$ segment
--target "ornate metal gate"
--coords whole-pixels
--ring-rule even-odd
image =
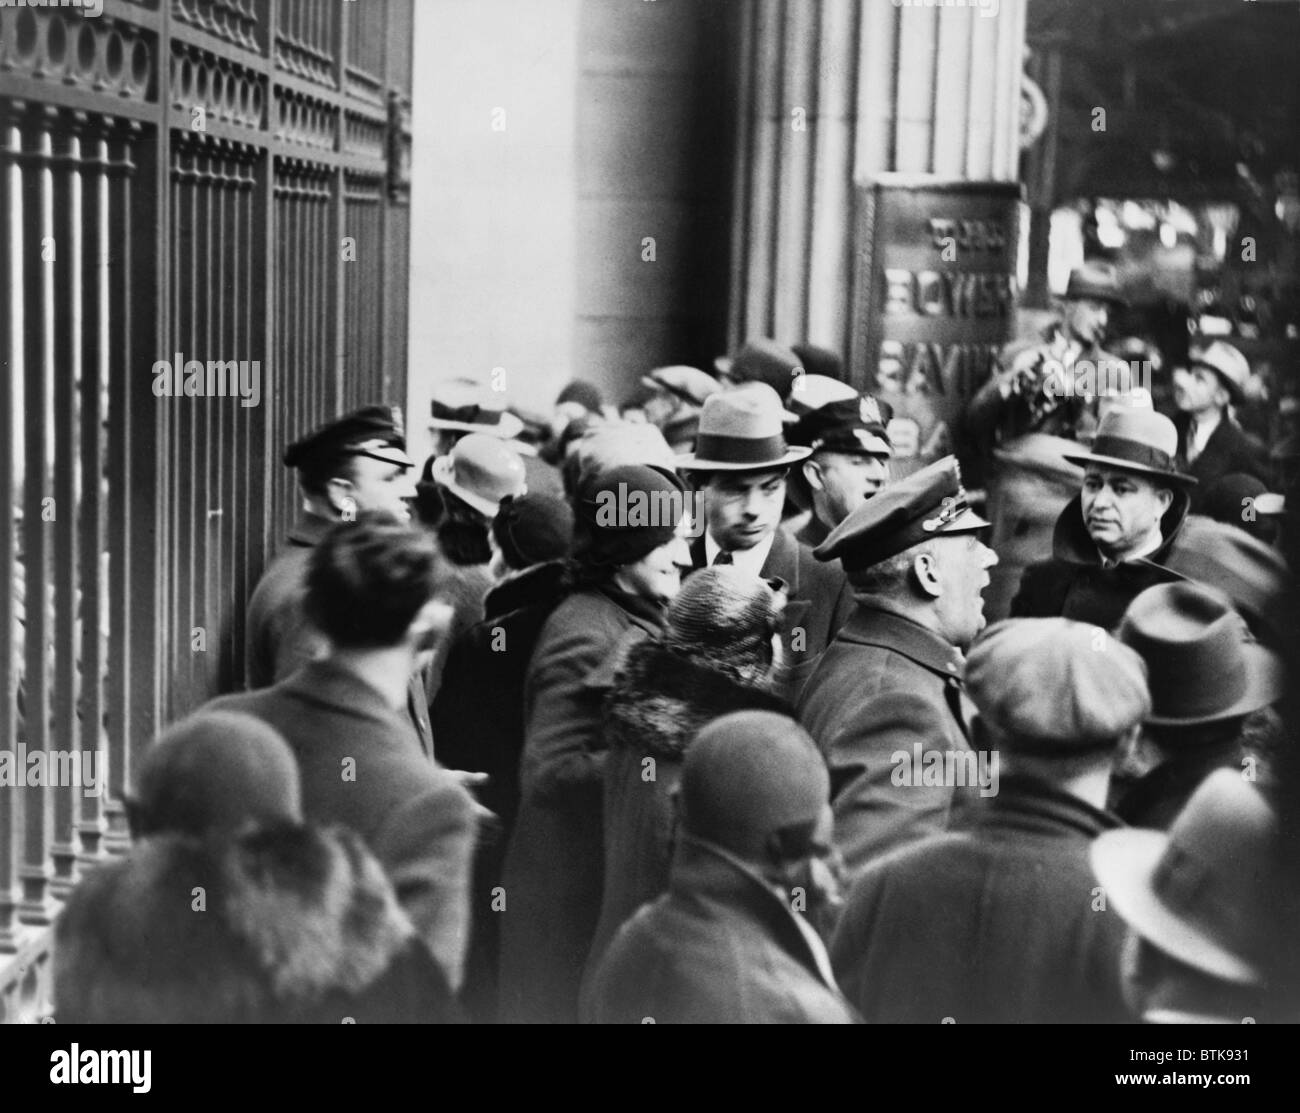
[[[294,511],[291,478],[278,463],[284,445],[314,423],[364,401],[404,399],[412,0],[109,0],[32,6],[7,0],[0,10],[0,503],[11,520],[0,536],[0,759],[24,786],[12,792],[0,764],[0,956],[22,950],[0,999],[38,994],[44,951],[27,951],[83,869],[127,841],[122,795],[134,753],[166,722],[242,676],[243,608],[254,581]],[[107,790],[98,795],[54,781],[63,775],[107,774]]]

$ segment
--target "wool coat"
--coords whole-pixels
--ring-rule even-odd
[[[249,690],[262,689],[285,678],[304,664],[328,654],[329,641],[310,621],[304,611],[307,572],[313,549],[337,523],[304,511],[289,534],[287,547],[270,562],[252,595],[248,606],[245,639],[246,685]],[[424,676],[414,671],[408,690],[409,740],[428,758],[434,754]]]
[[[1010,775],[1001,778],[998,796],[964,801],[949,830],[901,848],[869,865],[854,883],[831,945],[832,961],[840,986],[869,1023],[991,1023],[1122,1022],[1128,1019],[1120,991],[1120,953],[1125,933],[1124,920],[1100,898],[1088,861],[1089,843],[1102,831],[1122,825],[1115,817],[1048,783]]]
[[[604,818],[605,878],[600,919],[588,964],[589,972],[616,929],[644,903],[656,898],[667,888],[676,826],[674,800],[687,750],[699,730],[718,717],[740,710],[767,710],[789,715],[793,709],[764,686],[741,683],[734,675],[669,650],[657,641],[644,641],[631,649],[606,703],[604,733],[608,751],[604,781]]]
[[[851,589],[838,561],[822,562],[785,527],[778,527],[772,546],[760,572],[764,579],[779,578],[786,583],[788,601],[784,611],[781,632],[785,668],[777,686],[792,701],[806,682],[819,657],[852,613],[854,603]],[[705,539],[701,537],[691,545],[693,568],[698,569],[707,565]]]
[[[614,679],[618,657],[635,641],[658,632],[663,616],[659,607],[606,586],[574,591],[547,617],[528,665],[524,692],[524,747],[520,769],[521,801],[516,825],[507,850],[503,876],[505,907],[501,911],[500,1001],[503,1021],[521,1023],[570,1023],[576,1021],[581,977],[600,913],[603,876],[603,827],[601,815],[606,755],[602,705]]]
[[[329,658],[313,661],[268,690],[224,696],[206,705],[211,709],[249,714],[269,724],[285,738],[296,757],[300,773],[304,816],[311,823],[344,825],[359,833],[387,871],[401,904],[454,987],[458,987],[468,938],[468,906],[471,860],[477,825],[474,801],[452,774],[427,760],[410,745],[409,721],[389,706],[375,688]]]
[[[1191,514],[1201,513],[1205,495],[1215,481],[1227,475],[1239,473],[1254,476],[1266,485],[1272,483],[1272,473],[1265,448],[1246,433],[1225,412],[1193,463],[1186,462],[1191,419],[1189,414],[1180,413],[1173,419],[1178,432],[1177,463],[1179,470],[1196,478],[1200,482],[1191,492]]]
[[[873,859],[903,843],[944,829],[957,795],[970,789],[924,783],[924,754],[951,752],[965,764],[972,758],[967,725],[974,710],[966,702],[961,679],[965,662],[960,652],[929,629],[899,614],[861,603],[814,669],[797,705],[797,718],[820,747],[830,770],[835,843],[851,876]]]
[[[445,975],[419,939],[383,871],[357,834],[346,829],[285,826],[222,837],[159,836],[139,842],[128,859],[100,866],[75,889],[57,923],[53,962],[55,1012],[58,1023],[343,1023],[442,1023],[459,1017]]]
[[[642,908],[618,931],[596,969],[583,1019],[595,1023],[673,1023],[722,1024],[745,1023],[855,1023],[856,1016],[813,951],[820,946],[810,928],[801,928],[790,905],[752,869],[720,846],[686,837],[678,845],[667,892]]]

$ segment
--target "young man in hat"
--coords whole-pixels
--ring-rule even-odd
[[[1192,513],[1203,513],[1202,503],[1208,488],[1219,478],[1234,473],[1245,473],[1267,484],[1271,477],[1265,448],[1241,429],[1232,416],[1231,406],[1242,404],[1251,373],[1248,361],[1236,348],[1222,341],[1216,341],[1203,349],[1193,349],[1188,369],[1177,368],[1173,374],[1175,404],[1179,411],[1175,419],[1178,436],[1177,458],[1180,469],[1198,480],[1199,485],[1192,493]]]
[[[886,488],[852,512],[814,552],[818,561],[839,561],[855,593],[856,609],[816,664],[797,704],[798,718],[819,745],[830,767],[836,843],[851,874],[860,871],[868,861],[910,840],[944,829],[954,801],[954,787],[925,781],[921,773],[927,753],[968,755],[970,744],[962,688],[963,652],[984,625],[982,591],[997,557],[977,536],[989,524],[969,509],[955,458],[947,457]],[[900,785],[893,775],[889,757],[900,751],[914,759],[915,777]]]
[[[1258,790],[1236,772],[1218,769],[1201,784],[1168,833],[1127,827],[1102,833],[1091,846],[1091,863],[1109,904],[1129,925],[1130,933],[1120,965],[1124,991],[1133,1018],[1147,1023],[1248,1023],[1295,1020],[1295,1001],[1270,1000],[1274,972],[1283,969],[1288,948],[1283,933],[1294,928],[1286,913],[1289,871],[1281,853],[1282,841],[1277,815]]]
[[[822,942],[800,910],[839,900],[828,860],[831,854],[827,772],[810,738],[788,717],[768,711],[741,711],[724,716],[701,729],[685,755],[677,800],[680,829],[666,893],[642,907],[622,926],[596,968],[584,1018],[597,1023],[853,1023],[856,1019],[836,986]]]
[[[1115,630],[1130,602],[1147,587],[1181,578],[1165,564],[1188,515],[1189,491],[1197,480],[1178,471],[1175,462],[1177,434],[1172,422],[1158,412],[1118,407],[1107,414],[1087,455],[1066,455],[1066,460],[1085,469],[1080,495],[1067,504],[1055,524],[1052,558],[1027,566],[1011,608],[1012,615],[1027,617],[1061,616]]]
[[[1121,740],[1135,735],[1150,704],[1142,661],[1132,650],[1111,643],[1098,652],[1098,628],[1057,618],[1000,622],[975,643],[966,665],[966,688],[979,713],[972,723],[977,745],[998,763],[978,794],[954,812],[950,827],[868,865],[850,891],[832,946],[832,960],[842,988],[870,1023],[893,1023],[1113,1023],[1126,1021],[1117,968],[1125,928],[1118,916],[1094,908],[1088,850],[1093,837],[1120,824],[1104,807],[1112,756]]]
[[[839,570],[821,563],[781,525],[788,469],[811,456],[809,447],[791,447],[785,440],[781,402],[771,387],[751,382],[711,397],[704,406],[694,452],[678,458],[678,470],[688,474],[703,500],[704,531],[690,548],[693,568],[730,564],[761,579],[778,578],[786,582],[789,600],[783,621],[782,638],[786,667],[785,690],[794,695],[819,655],[846,620],[853,604],[848,584]]]
[[[1152,704],[1145,729],[1117,754],[1112,784],[1111,806],[1128,824],[1167,830],[1204,778],[1217,768],[1228,768],[1261,784],[1272,777],[1271,755],[1251,752],[1242,731],[1247,717],[1277,702],[1285,692],[1285,670],[1280,657],[1255,641],[1229,599],[1216,588],[1189,582],[1178,582],[1152,587],[1133,600],[1120,626],[1117,638],[1140,654],[1148,669]]]
[[[368,511],[386,512],[403,521],[411,520],[407,501],[417,495],[410,472],[414,464],[406,453],[400,410],[372,405],[323,425],[285,450],[284,465],[297,470],[303,504],[285,549],[269,564],[253,593],[248,606],[245,636],[247,687],[254,690],[266,687],[327,652],[328,642],[308,618],[303,607],[307,567],[315,547],[334,524]],[[425,690],[420,676],[412,674],[408,708],[411,743],[432,758],[433,749]]]
[[[383,512],[366,512],[329,530],[309,554],[302,604],[314,627],[328,639],[329,651],[268,689],[218,698],[208,709],[249,714],[278,730],[295,754],[301,778],[304,816],[313,823],[349,826],[361,836],[388,873],[399,900],[454,987],[458,987],[468,938],[470,866],[477,825],[475,804],[456,776],[415,752],[409,738],[409,683],[418,655],[448,635],[452,610],[439,596],[440,561],[433,540]]]
[[[883,409],[876,399],[853,392],[850,397],[828,402],[802,416],[789,432],[791,443],[811,448],[812,455],[797,468],[791,483],[811,506],[811,518],[796,536],[801,543],[813,547],[822,543],[834,528],[865,500],[876,494],[889,479],[889,462],[894,452],[886,430],[888,405]]]

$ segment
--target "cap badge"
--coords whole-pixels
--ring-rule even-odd
[[[939,516],[922,521],[922,529],[929,533],[937,531],[957,518],[968,509],[968,505],[964,490],[956,496],[948,496],[943,499]]]

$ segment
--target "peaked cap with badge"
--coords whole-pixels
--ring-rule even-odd
[[[348,456],[363,456],[408,468],[415,466],[407,453],[401,408],[370,405],[319,427],[287,448],[282,456],[285,466],[299,469],[322,464]]]

